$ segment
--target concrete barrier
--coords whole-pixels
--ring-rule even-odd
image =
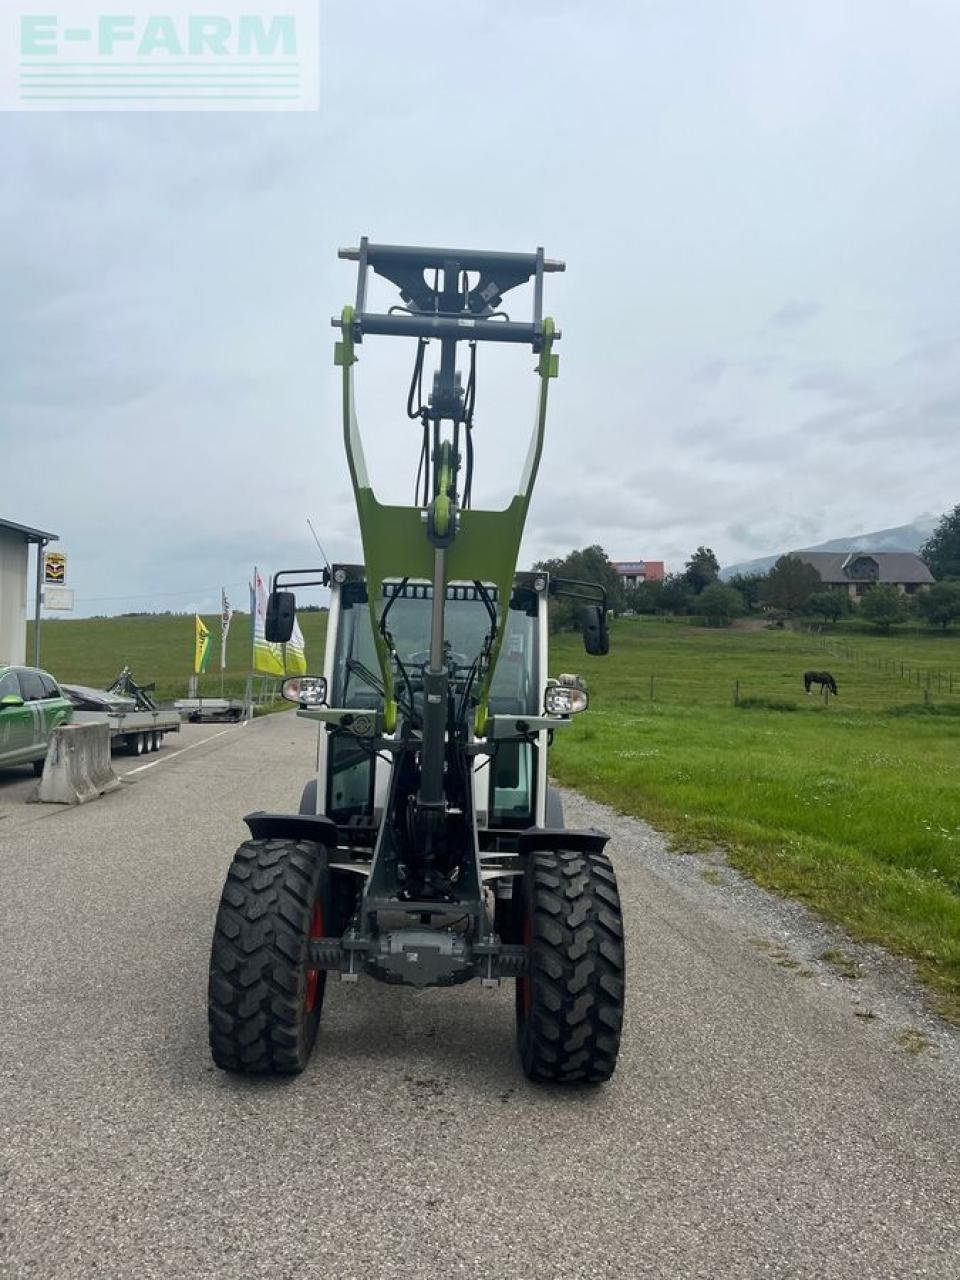
[[[121,783],[112,768],[110,745],[110,729],[106,723],[78,723],[61,726],[51,736],[42,777],[30,800],[34,802],[65,804],[82,804],[120,787]]]

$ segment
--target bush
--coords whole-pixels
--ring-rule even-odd
[[[850,611],[849,595],[844,589],[838,590],[829,590],[813,593],[807,602],[806,609],[814,616],[822,617],[824,621],[836,623],[839,618]]]
[[[909,614],[909,606],[906,596],[891,584],[881,584],[871,588],[862,598],[859,607],[860,614],[883,633],[888,633],[892,624],[906,619]]]
[[[926,622],[939,626],[943,632],[960,617],[960,581],[944,581],[936,583],[920,592],[915,598],[915,607],[917,612]]]
[[[739,592],[732,588],[718,583],[712,583],[701,592],[696,601],[696,607],[711,624],[718,625],[727,625],[735,617],[740,616],[743,612],[743,601]]]

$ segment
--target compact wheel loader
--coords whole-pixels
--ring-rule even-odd
[[[523,1070],[534,1081],[599,1083],[615,1071],[624,1003],[624,939],[617,883],[602,831],[567,829],[560,797],[547,780],[550,741],[587,705],[587,689],[577,675],[548,676],[548,602],[559,594],[579,601],[587,653],[607,653],[606,596],[601,586],[516,570],[520,541],[543,446],[550,381],[557,376],[559,330],[542,312],[544,276],[565,266],[536,253],[503,253],[371,244],[339,254],[358,263],[357,301],[332,322],[341,330],[334,357],[342,378],[343,435],[359,520],[365,563],[276,573],[266,611],[266,639],[283,644],[293,633],[296,587],[330,587],[330,607],[323,675],[288,679],[283,691],[318,728],[318,775],[305,785],[298,813],[253,812],[245,820],[250,833],[230,865],[217,916],[209,974],[209,1038],[216,1065],[239,1073],[290,1074],[304,1070],[315,1044],[328,974],[353,983],[361,976],[420,988],[514,979],[518,1047]],[[540,396],[524,474],[504,511],[472,506],[477,350],[486,342],[515,343],[534,352]],[[420,463],[412,506],[383,505],[370,486],[355,412],[354,368],[362,342],[376,335],[414,339],[417,345],[406,413],[420,427]],[[383,314],[366,309],[369,271],[396,285],[402,302]],[[533,314],[529,322],[512,319],[500,308],[505,293],[532,284]],[[440,348],[431,393],[423,400],[424,364],[432,342]],[[456,367],[463,343],[469,360],[466,379]]]

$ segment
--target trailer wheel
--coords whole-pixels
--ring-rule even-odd
[[[316,1040],[327,973],[308,967],[308,940],[340,933],[346,928],[343,897],[329,869],[326,851],[313,842],[284,839],[249,840],[238,848],[226,878],[218,912],[210,963],[208,997],[210,1042],[214,1062],[222,1069],[245,1074],[297,1074],[305,1068]]]
[[[616,1067],[624,1006],[625,966],[622,915],[615,873],[607,855],[559,850],[531,853],[516,903],[521,936],[530,951],[528,975],[517,980],[516,1005],[518,1045],[524,1071],[532,1080],[562,1083],[601,1083],[610,1079]]]
[[[146,749],[145,735],[141,733],[127,735],[127,750],[129,754],[136,756],[143,755]]]

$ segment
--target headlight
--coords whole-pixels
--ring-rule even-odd
[[[296,676],[284,680],[281,690],[282,697],[303,707],[319,706],[326,702],[327,684],[325,677]]]
[[[582,688],[558,684],[549,686],[545,691],[544,702],[546,714],[568,716],[586,710],[588,703],[588,696],[586,690]]]

